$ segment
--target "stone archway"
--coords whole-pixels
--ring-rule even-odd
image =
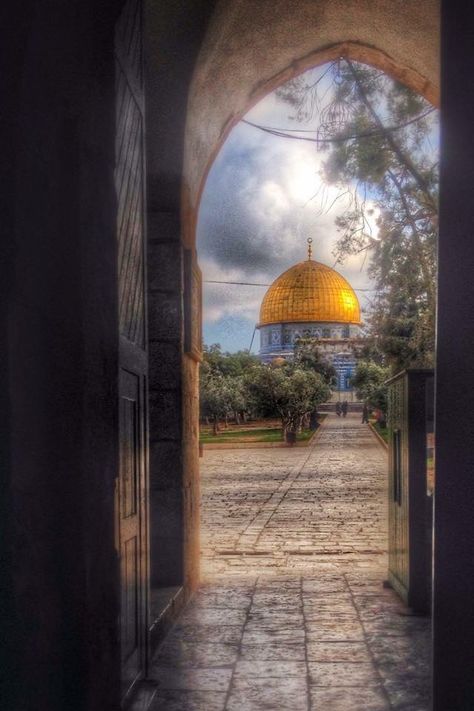
[[[378,67],[422,94],[435,105],[439,105],[439,9],[437,0],[425,0],[417,4],[386,0],[362,4],[354,0],[336,3],[325,0],[316,3],[310,0],[299,3],[297,13],[288,2],[259,3],[258,8],[249,0],[237,0],[233,3],[218,3],[210,22],[194,68],[187,110],[181,209],[181,238],[183,246],[195,257],[196,228],[199,205],[207,174],[230,130],[250,108],[268,93],[289,79],[316,65],[344,56]],[[198,455],[195,436],[196,400],[198,385],[198,367],[192,359],[183,355],[183,378],[187,394],[183,402],[185,429],[183,447],[190,471],[198,471]],[[189,488],[190,500],[197,501],[198,482]],[[196,534],[191,531],[189,549],[197,550]]]
[[[400,2],[370,2],[361,7],[361,3],[302,2],[295,13],[283,2],[272,3],[273,12],[266,2],[257,7],[245,0],[231,4],[219,3],[212,18],[196,64],[188,103],[181,212],[182,218],[182,241],[185,248],[195,253],[196,226],[200,200],[208,172],[232,128],[253,105],[278,86],[308,69],[339,57],[346,57],[377,67],[421,94],[435,106],[440,106],[439,71],[439,10],[437,2],[428,0],[417,5]],[[197,392],[198,369],[192,361],[184,357],[184,374],[189,392]],[[197,465],[197,450],[184,444],[185,455]],[[185,420],[192,428],[193,414],[190,409]]]
[[[437,0],[425,0],[417,4],[386,0],[362,4],[356,0],[335,3],[325,0],[316,3],[310,0],[299,3],[297,13],[291,4],[284,1],[259,3],[258,8],[249,0],[237,0],[233,3],[218,3],[210,22],[194,68],[187,109],[181,208],[181,238],[183,246],[195,257],[197,218],[201,196],[209,170],[231,129],[250,108],[264,96],[289,79],[312,67],[340,56],[344,56],[378,67],[420,93],[435,105],[439,105],[439,6]],[[197,450],[192,423],[196,416],[196,396],[198,388],[198,369],[193,360],[184,356],[183,372],[188,395],[184,402],[184,418],[188,424],[189,436],[184,435],[184,452],[192,471],[198,470]],[[195,501],[196,496],[191,485],[190,498]]]
[[[348,40],[320,49],[315,50],[297,60],[262,83],[258,83],[249,96],[245,104],[235,113],[227,118],[217,140],[217,144],[212,147],[197,188],[197,206],[195,210],[197,215],[202,194],[207,177],[214,161],[232,129],[250,109],[267,95],[290,80],[310,69],[341,58],[347,58],[379,69],[421,95],[436,107],[440,106],[440,97],[439,86],[410,66],[400,64],[382,50],[375,47]],[[190,190],[185,192],[185,197],[192,194]],[[194,214],[194,208],[189,206],[190,212]]]
[[[402,0],[360,3],[355,0],[339,2],[303,0],[295,11],[293,4],[280,0],[275,3],[262,2],[257,7],[249,0],[238,0],[233,3],[218,3],[198,57],[189,96],[185,148],[183,209],[185,218],[185,239],[188,246],[194,246],[195,220],[201,194],[208,171],[230,130],[253,105],[278,86],[308,69],[338,57],[344,56],[379,68],[421,94],[435,105],[439,106],[439,6],[437,0],[425,0],[419,3],[407,3]]]

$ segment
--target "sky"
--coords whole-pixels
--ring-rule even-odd
[[[355,289],[372,289],[373,285],[367,274],[369,259],[366,253],[346,259],[344,263],[336,265],[333,252],[338,236],[335,220],[348,204],[338,188],[323,184],[320,173],[325,154],[317,151],[316,144],[274,136],[240,122],[232,131],[214,162],[207,180],[200,207],[197,236],[198,256],[203,276],[203,336],[205,344],[220,343],[223,350],[233,352],[250,347],[261,302],[267,287],[211,284],[207,280],[248,282],[269,285],[284,271],[307,256],[307,237],[313,238],[313,258],[337,269]],[[293,109],[271,93],[247,114],[246,119],[263,125],[281,128],[295,128],[295,122],[289,119]],[[370,292],[357,291],[363,312]],[[256,332],[251,351],[258,352],[259,338]]]

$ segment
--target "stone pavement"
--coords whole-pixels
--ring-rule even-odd
[[[330,415],[312,446],[296,448],[210,451],[205,453],[202,469],[202,516],[201,527],[203,580],[217,573],[228,575],[249,571],[311,574],[314,569],[332,571],[379,570],[383,580],[387,569],[387,495],[386,452],[366,425],[360,425],[360,415],[350,414],[345,418]]]
[[[331,415],[309,448],[231,450],[206,452],[202,469],[202,526],[203,584],[154,657],[151,673],[152,711],[386,711],[390,710],[425,711],[429,710],[429,620],[410,615],[393,592],[381,586],[386,574],[386,453],[366,425],[361,425],[358,415],[348,415],[346,420]]]

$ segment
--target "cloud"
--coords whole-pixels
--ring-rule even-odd
[[[210,323],[215,323],[224,317],[235,316],[247,319],[255,323],[262,299],[267,288],[266,286],[243,286],[230,284],[212,283],[206,283],[204,291],[204,311],[206,320]],[[245,271],[237,268],[231,269],[225,269],[221,267],[214,260],[202,260],[200,264],[204,279],[209,280],[233,282],[249,281]],[[267,284],[268,276],[265,272],[254,274],[252,281],[259,284]]]
[[[333,250],[338,237],[335,220],[348,204],[347,196],[341,198],[339,188],[323,185],[320,175],[324,154],[317,152],[315,144],[276,137],[240,122],[234,129],[221,150],[210,172],[201,202],[198,226],[198,253],[204,280],[211,280],[271,283],[280,273],[306,257],[307,237],[313,237],[313,258],[335,267]],[[204,295],[204,323],[216,325],[237,317],[255,324],[265,289],[257,287],[205,284]],[[281,127],[288,124],[288,108],[271,95],[256,106],[249,114],[250,119],[265,125]],[[362,254],[351,258],[337,268],[354,287],[367,288],[371,286],[366,272],[367,262]]]

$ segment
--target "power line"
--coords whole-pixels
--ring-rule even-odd
[[[257,283],[243,282],[231,281],[209,280],[204,280],[203,279],[204,283],[223,284],[243,285],[250,286],[257,286],[266,287],[270,286],[270,284],[264,283]]]
[[[319,144],[338,143],[344,142],[350,140],[356,140],[362,138],[367,138],[384,134],[388,132],[394,132],[402,129],[416,122],[421,120],[436,110],[435,107],[431,107],[423,113],[404,123],[394,126],[384,127],[383,132],[380,128],[361,133],[343,136],[336,136],[332,138],[313,138],[305,136],[293,135],[295,133],[315,133],[315,130],[307,129],[283,129],[259,125],[246,119],[241,119],[241,122],[275,136],[280,137],[311,142]]]
[[[250,286],[267,287],[271,286],[271,283],[259,283],[241,282],[235,281],[213,280],[203,280],[203,283],[217,284],[236,285]],[[376,289],[361,288],[357,288],[351,287],[355,291],[369,292],[376,291]],[[291,288],[307,288],[307,287],[295,285],[295,286]]]

